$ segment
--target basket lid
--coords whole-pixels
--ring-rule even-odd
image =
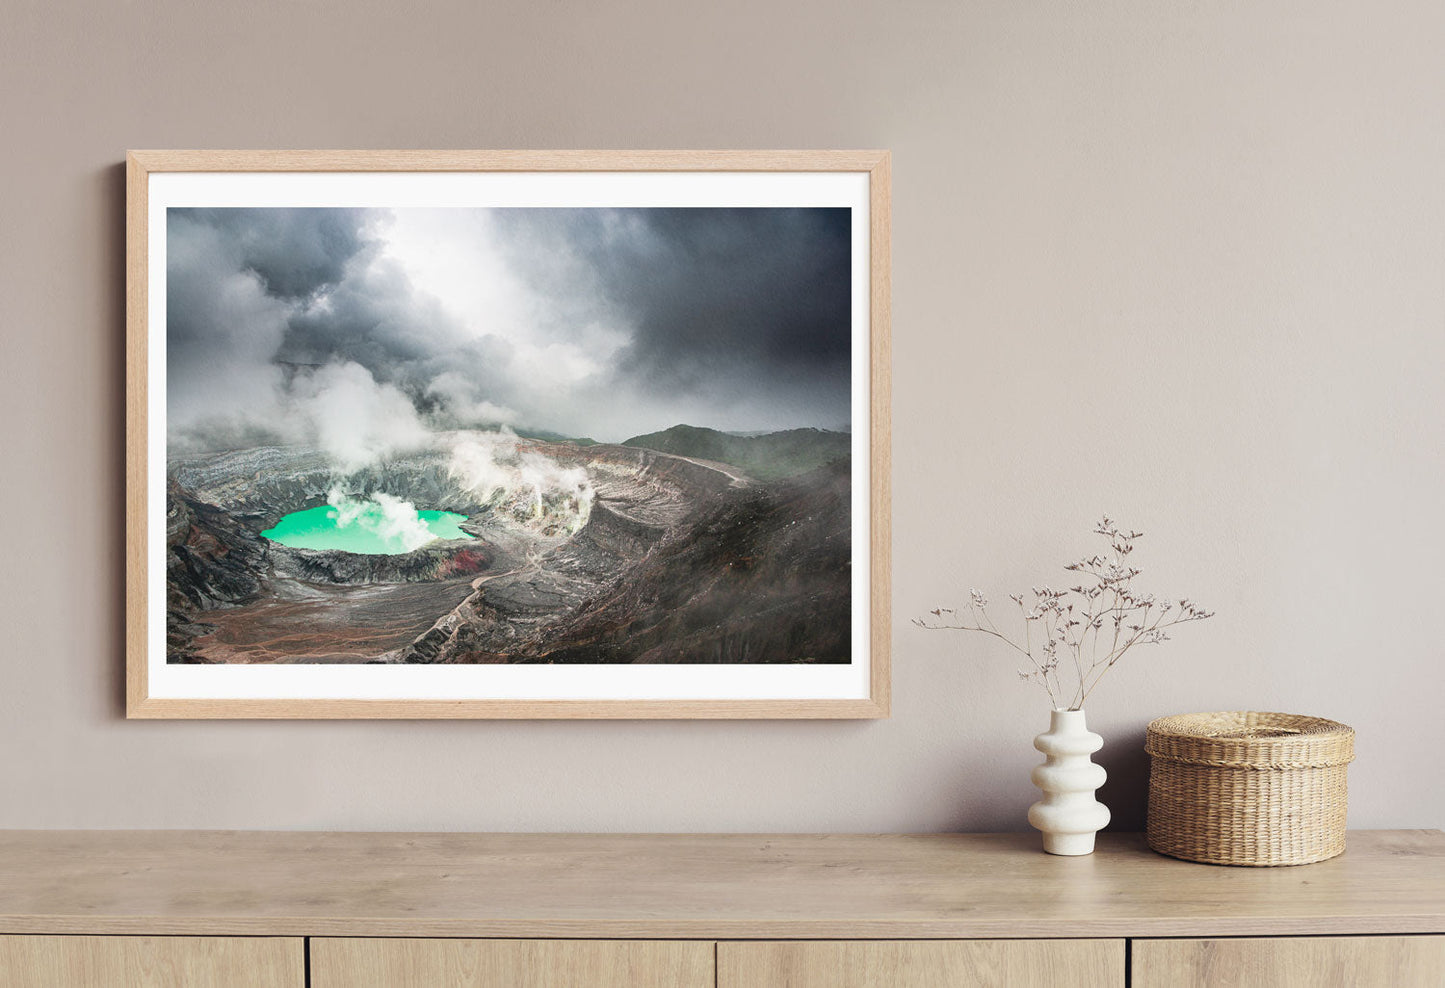
[[[1354,729],[1325,718],[1271,712],[1231,711],[1183,714],[1159,718],[1147,725],[1145,751],[1152,756],[1179,762],[1226,767],[1269,769],[1323,767],[1347,764],[1353,760]]]

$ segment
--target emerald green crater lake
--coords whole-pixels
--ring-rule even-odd
[[[261,532],[263,536],[288,547],[317,550],[338,550],[359,554],[399,554],[409,552],[435,540],[469,539],[474,537],[458,527],[466,515],[447,511],[416,510],[406,502],[380,494],[373,501],[345,501],[289,513],[281,518],[274,527]]]

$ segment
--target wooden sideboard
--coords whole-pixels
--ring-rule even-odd
[[[1248,869],[1189,864],[1153,854],[1138,835],[1104,834],[1094,855],[1067,859],[1041,854],[1037,835],[565,835],[110,831],[0,831],[0,984],[8,986],[245,986],[249,988],[398,988],[404,986],[647,988],[854,988],[858,986],[1232,986],[1439,986],[1445,983],[1445,834],[1440,831],[1353,831],[1343,857],[1299,868]]]

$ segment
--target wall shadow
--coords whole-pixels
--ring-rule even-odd
[[[102,355],[98,405],[103,418],[101,425],[106,459],[97,495],[113,506],[113,522],[107,541],[107,558],[111,560],[115,591],[102,602],[106,614],[103,626],[112,630],[110,639],[117,644],[105,669],[107,712],[117,718],[124,718],[126,670],[126,472],[126,174],[124,162],[102,168],[94,177],[100,188],[103,264],[101,336],[97,349]]]
[[[1145,830],[1149,775],[1149,758],[1144,749],[1145,735],[1142,729],[1122,737],[1111,737],[1103,750],[1094,756],[1094,760],[1106,769],[1108,778],[1097,794],[1098,800],[1108,806],[1111,812],[1111,821],[1106,829],[1110,831],[1141,831]]]

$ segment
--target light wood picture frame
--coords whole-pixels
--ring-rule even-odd
[[[890,157],[887,151],[130,151],[127,156],[127,718],[886,718],[890,700]]]

